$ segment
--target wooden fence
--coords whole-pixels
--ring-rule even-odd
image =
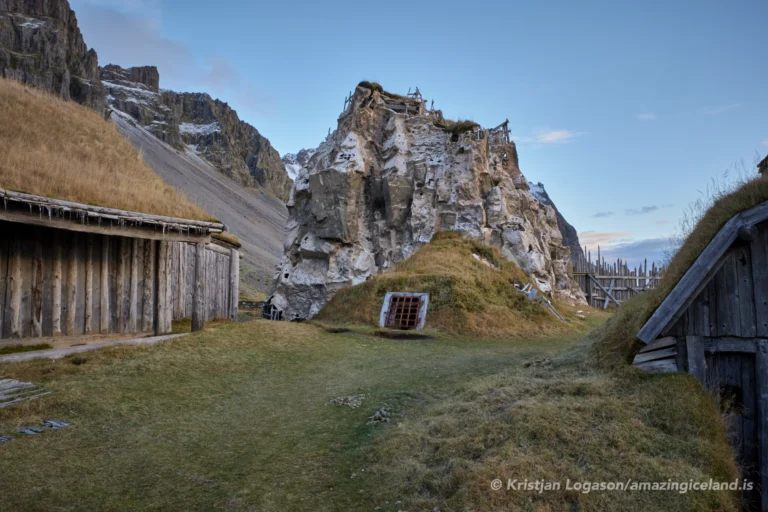
[[[29,338],[114,333],[170,333],[172,320],[198,317],[198,324],[207,319],[220,318],[237,319],[239,252],[212,244],[157,240],[86,233],[0,221],[0,338]],[[195,297],[199,297],[198,315],[194,314]]]
[[[606,309],[611,302],[617,305],[637,294],[656,287],[663,277],[664,269],[652,262],[649,270],[647,257],[642,265],[632,268],[620,258],[613,262],[607,262],[600,252],[600,247],[598,247],[597,259],[593,262],[591,252],[585,246],[584,251],[585,257],[573,264],[574,270],[573,274],[585,295],[590,306]]]

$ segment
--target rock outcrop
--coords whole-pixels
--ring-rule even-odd
[[[287,153],[282,156],[282,161],[291,180],[295,180],[302,167],[306,167],[309,161],[316,151],[313,149],[302,149],[297,153]]]
[[[305,166],[300,167],[288,204],[289,220],[284,255],[278,269],[270,300],[286,320],[314,316],[339,288],[359,283],[409,257],[439,230],[454,230],[499,249],[506,258],[517,263],[537,284],[540,290],[558,298],[582,302],[584,298],[568,271],[570,252],[564,245],[554,208],[539,201],[529,190],[529,184],[519,169],[516,147],[503,129],[485,130],[471,122],[446,122],[439,111],[428,111],[421,99],[388,94],[379,85],[363,82],[357,87],[334,132],[317,149]]]
[[[149,66],[124,69],[119,66],[110,64],[101,69],[101,79],[110,94],[107,98],[110,108],[129,116],[162,141],[176,148],[191,152],[205,159],[221,172],[243,185],[266,188],[279,198],[287,199],[292,182],[278,153],[256,128],[240,120],[236,112],[226,103],[216,99],[205,93],[180,93],[159,88],[160,77],[157,68]]]
[[[529,186],[532,194],[543,204],[551,206],[555,211],[558,227],[563,238],[563,244],[570,249],[570,258],[571,262],[577,262],[585,259],[584,251],[579,240],[576,228],[566,221],[566,220],[560,212],[555,204],[551,199],[542,183],[537,183],[529,182]]]
[[[45,90],[66,99],[71,99],[102,113],[105,106],[105,91],[99,79],[98,57],[95,51],[87,48],[79,29],[75,15],[66,0],[0,0],[0,76],[17,80]]]

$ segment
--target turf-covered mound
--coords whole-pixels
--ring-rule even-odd
[[[358,285],[340,290],[315,318],[323,323],[377,325],[381,307],[386,292],[429,292],[429,303],[425,326],[443,333],[485,337],[509,337],[566,332],[586,326],[586,320],[576,315],[573,309],[563,303],[554,305],[569,322],[563,323],[544,307],[516,290],[514,284],[525,284],[531,281],[525,273],[513,263],[506,261],[497,250],[464,238],[454,232],[438,232],[430,243],[424,246],[406,261],[400,263],[391,271]]]
[[[614,366],[631,362],[635,354],[643,345],[635,336],[655,310],[687,271],[725,223],[738,213],[768,201],[768,177],[761,176],[750,181],[731,193],[717,199],[702,217],[670,262],[663,279],[658,287],[623,304],[618,313],[603,327],[595,347],[597,357],[603,365]]]

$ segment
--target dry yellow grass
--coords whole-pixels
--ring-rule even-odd
[[[563,304],[555,305],[571,323],[564,323],[556,319],[551,313],[516,290],[513,283],[526,283],[531,280],[516,265],[505,260],[497,250],[464,238],[454,232],[441,232],[436,234],[431,243],[423,247],[407,260],[398,264],[392,271],[378,276],[362,284],[340,290],[315,318],[320,322],[335,324],[354,324],[377,325],[382,301],[386,292],[425,292],[430,294],[426,323],[426,327],[445,333],[481,337],[514,337],[571,332],[588,327],[588,321],[575,315],[575,309]],[[474,258],[474,253],[497,267],[492,268]],[[588,311],[593,318],[601,313]]]
[[[92,205],[198,220],[215,220],[209,215],[167,184],[144,162],[136,149],[97,113],[76,103],[63,101],[47,93],[33,89],[10,80],[0,78],[0,188]]]
[[[599,339],[595,346],[600,360],[608,367],[630,362],[642,343],[635,337],[643,325],[686,272],[726,222],[738,213],[768,201],[768,177],[761,176],[746,183],[731,193],[717,199],[701,218],[672,259],[658,288],[628,301],[603,329]]]

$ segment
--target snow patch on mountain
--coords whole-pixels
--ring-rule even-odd
[[[181,123],[179,125],[179,132],[186,134],[190,134],[200,136],[206,136],[216,132],[221,132],[221,125],[217,122],[207,124]]]

